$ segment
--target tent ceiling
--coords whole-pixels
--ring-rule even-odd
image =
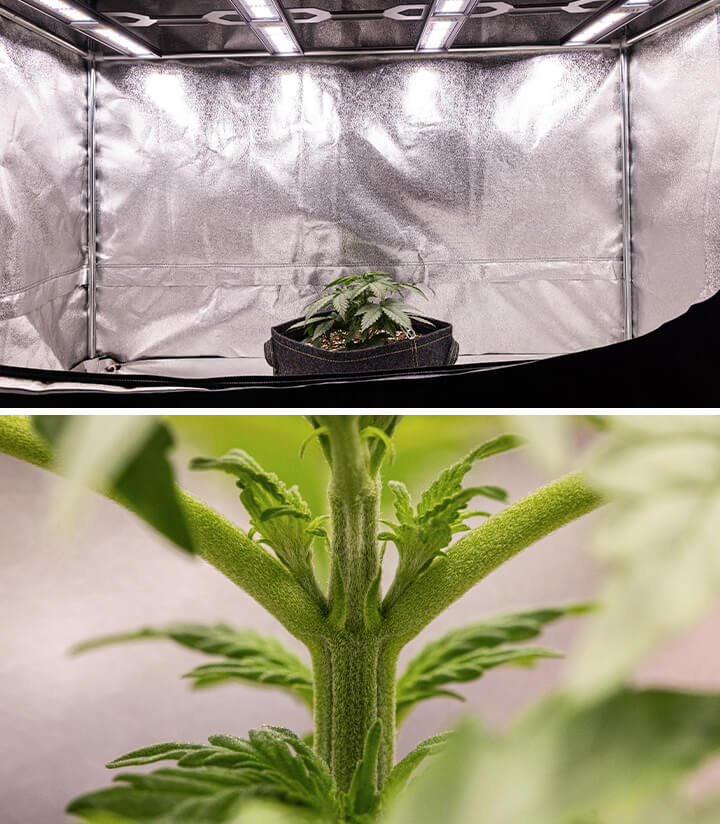
[[[147,43],[159,54],[243,52],[265,54],[265,47],[228,0],[88,0],[83,4]],[[386,49],[414,50],[417,45],[433,0],[414,2],[398,0],[278,0],[303,51],[374,51]],[[451,50],[497,46],[556,46],[565,43],[571,34],[619,2],[614,0],[477,0],[455,38]],[[94,50],[110,55],[112,51],[88,40],[80,33],[41,12],[22,0],[0,0],[0,5],[85,50],[90,41]],[[698,4],[698,0],[655,0],[651,8],[632,20],[625,28],[601,39],[606,42],[636,35]]]

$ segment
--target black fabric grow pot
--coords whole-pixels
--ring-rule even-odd
[[[429,318],[435,328],[413,339],[401,341],[378,347],[338,352],[328,351],[303,342],[300,329],[294,330],[289,329],[303,318],[297,318],[271,328],[271,337],[265,344],[264,350],[266,360],[276,376],[294,376],[332,374],[359,374],[391,370],[415,370],[419,368],[449,366],[456,363],[459,349],[458,343],[454,340],[451,323]]]

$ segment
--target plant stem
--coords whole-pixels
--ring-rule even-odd
[[[559,528],[601,506],[606,502],[601,494],[589,485],[582,473],[573,473],[553,482],[500,511],[482,525],[468,533],[448,550],[441,562],[435,563],[403,593],[387,613],[385,620],[387,630],[403,645],[417,635],[427,624],[490,573],[519,552]]]
[[[315,732],[318,752],[327,760],[339,788],[347,791],[362,753],[368,731],[379,718],[382,722],[382,737],[377,779],[380,786],[393,763],[395,728],[395,673],[396,655],[383,638],[379,608],[380,560],[377,541],[380,493],[377,468],[361,435],[358,416],[322,417],[329,439],[332,474],[328,493],[332,524],[331,546],[332,568],[330,587],[330,612],[327,637],[313,651],[316,681]]]
[[[336,783],[341,790],[347,790],[358,762],[362,756],[367,733],[378,718],[382,723],[382,736],[377,775],[378,787],[382,786],[394,763],[395,727],[395,694],[397,651],[377,632],[338,632],[313,649],[315,688],[315,704],[314,709],[316,750],[328,763]]]
[[[374,582],[380,570],[377,536],[378,532],[380,491],[379,479],[370,473],[370,460],[367,445],[361,440],[357,416],[334,416],[323,419],[328,431],[332,460],[332,473],[328,493],[330,509],[332,570],[330,584],[330,610],[336,614],[335,623],[351,633],[365,630],[368,616],[367,610],[377,606],[367,603]]]

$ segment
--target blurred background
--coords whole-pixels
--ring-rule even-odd
[[[4,824],[50,824],[64,821],[63,807],[71,797],[106,784],[111,776],[102,765],[111,758],[149,743],[171,740],[202,741],[218,731],[242,736],[263,722],[286,726],[301,734],[312,728],[307,710],[288,695],[239,683],[194,692],[179,676],[208,658],[167,641],[137,642],[70,657],[68,648],[91,636],[180,621],[211,623],[220,621],[277,635],[302,655],[302,647],[251,599],[201,560],[185,557],[128,512],[96,495],[89,496],[82,520],[71,533],[57,534],[49,525],[48,504],[62,479],[0,454],[0,522],[2,526],[0,593],[0,708],[4,756],[0,765],[0,818]],[[315,442],[300,461],[297,448],[310,430],[301,416],[193,416],[168,418],[178,438],[174,461],[181,485],[244,527],[248,525],[231,478],[214,473],[191,473],[185,468],[193,455],[217,456],[240,446],[289,484],[297,483],[316,514],[325,511],[326,468]],[[591,599],[599,582],[599,572],[586,550],[598,512],[549,536],[500,568],[437,619],[405,651],[400,665],[428,640],[457,625],[518,609]],[[562,674],[563,660],[543,660],[532,670],[500,668],[474,683],[457,687],[467,702],[438,698],[413,711],[399,734],[400,757],[422,739],[451,726],[468,711],[495,727],[553,686]],[[503,431],[533,430],[532,421],[473,416],[407,416],[395,435],[398,458],[384,469],[384,478],[404,481],[415,496],[443,469],[481,442]],[[580,418],[573,422],[569,455],[549,448],[547,430],[539,447],[503,454],[475,465],[467,481],[505,486],[512,502],[568,468],[578,468],[600,434]],[[720,688],[720,662],[712,652],[720,626],[720,613],[717,609],[647,662],[639,681],[692,688]],[[547,630],[539,644],[565,652],[571,651],[582,618],[562,621]]]

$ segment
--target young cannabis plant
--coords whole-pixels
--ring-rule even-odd
[[[186,675],[195,685],[204,687],[234,680],[276,687],[292,693],[312,709],[314,730],[307,738],[273,725],[251,731],[247,738],[213,734],[206,743],[160,743],[123,755],[107,765],[121,771],[114,786],[84,795],[70,803],[68,812],[90,821],[148,824],[205,824],[235,821],[250,800],[261,797],[285,806],[282,820],[358,824],[376,821],[400,794],[421,762],[444,747],[446,735],[427,740],[397,764],[395,760],[395,732],[414,705],[439,695],[458,697],[449,687],[481,677],[486,671],[504,665],[527,665],[555,653],[523,643],[538,636],[549,622],[586,610],[584,606],[549,608],[508,615],[452,631],[423,648],[397,678],[398,652],[440,613],[502,563],[553,530],[601,505],[601,497],[578,475],[568,475],[494,514],[467,508],[475,497],[506,502],[506,490],[490,485],[462,486],[473,464],[521,445],[521,438],[507,434],[486,442],[449,468],[414,501],[404,484],[390,482],[394,503],[394,521],[380,522],[381,469],[390,453],[398,416],[316,416],[308,418],[330,469],[328,518],[314,516],[296,487],[289,488],[240,449],[219,458],[198,458],[191,463],[195,470],[218,470],[232,476],[252,521],[249,535],[184,493],[179,493],[180,505],[191,534],[194,550],[257,600],[307,647],[310,667],[276,641],[247,630],[190,624],[140,630],[86,642],[78,650],[131,640],[167,638],[212,657]],[[21,420],[0,426],[0,451],[53,468],[53,448]],[[331,564],[328,587],[319,584],[313,568],[313,542],[326,541]],[[393,582],[384,594],[380,585],[385,544],[393,542],[400,558]],[[134,487],[108,493],[137,514],[143,512]],[[128,768],[163,761],[176,762],[148,773],[126,772]],[[487,519],[473,530],[466,522],[473,515]]]
[[[367,272],[359,275],[345,275],[331,282],[323,289],[322,294],[307,305],[305,318],[289,328],[304,328],[307,342],[318,344],[324,339],[330,341],[335,338],[347,349],[355,349],[386,344],[401,333],[412,333],[414,322],[430,327],[434,324],[411,306],[404,303],[399,298],[406,291],[411,290],[425,297],[421,289],[413,284],[396,282],[384,272]]]

